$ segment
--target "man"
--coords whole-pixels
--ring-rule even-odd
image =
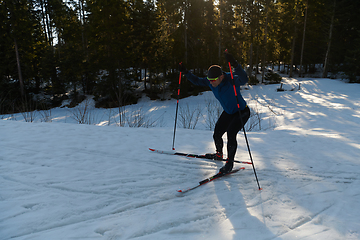
[[[233,75],[238,101],[236,99],[233,85],[233,81],[230,73],[226,73],[222,71],[221,67],[217,65],[212,65],[208,70],[207,78],[200,78],[194,75],[189,71],[186,68],[181,62],[179,65],[179,70],[184,73],[188,80],[194,84],[200,86],[209,86],[213,93],[220,103],[224,110],[218,120],[215,126],[213,137],[216,149],[216,153],[212,154],[205,154],[209,158],[219,160],[223,158],[223,141],[222,137],[226,131],[228,140],[227,147],[227,151],[228,157],[226,163],[218,172],[227,173],[231,171],[233,167],[235,154],[237,149],[237,143],[236,138],[237,134],[247,122],[250,116],[250,111],[240,92],[240,85],[245,85],[248,81],[247,74],[237,62],[232,55],[225,51],[225,58],[235,69]],[[241,117],[239,113],[238,102],[241,112]]]

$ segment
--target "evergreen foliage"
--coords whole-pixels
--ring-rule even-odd
[[[136,92],[137,86],[143,86],[142,90],[154,99],[158,97],[163,98],[165,90],[177,91],[178,75],[178,63],[182,62],[197,75],[204,76],[208,67],[213,64],[221,64],[225,71],[228,67],[223,57],[223,51],[228,48],[241,65],[250,67],[248,73],[254,80],[260,69],[268,64],[282,64],[290,66],[285,73],[292,74],[300,63],[301,50],[304,44],[302,66],[304,74],[309,73],[316,66],[323,65],[325,73],[330,72],[329,77],[339,72],[344,73],[351,82],[359,82],[360,70],[360,16],[358,12],[360,1],[346,0],[276,0],[187,0],[183,1],[173,0],[124,1],[114,0],[101,1],[89,0],[70,1],[34,0],[0,0],[0,19],[1,23],[0,40],[0,114],[20,111],[27,102],[35,101],[31,108],[42,106],[44,108],[59,106],[60,101],[68,96],[76,100],[80,95],[87,94],[94,95],[98,106],[114,107],[136,102],[140,93]],[[183,81],[181,94],[185,96],[203,91]],[[304,26],[306,5],[308,9],[305,32]],[[40,104],[39,99],[49,99]],[[304,31],[306,35],[302,44]]]

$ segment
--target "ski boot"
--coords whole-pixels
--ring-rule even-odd
[[[219,173],[226,174],[232,171],[234,163],[234,161],[232,160],[227,159],[226,163],[219,171]]]
[[[209,159],[218,160],[223,160],[223,153],[221,152],[217,152],[215,153],[209,153],[205,154],[205,158]]]

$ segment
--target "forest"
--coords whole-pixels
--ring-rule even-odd
[[[347,79],[351,83],[360,83],[360,1],[356,0],[165,0],[138,1],[134,0],[123,1],[117,0],[0,0],[0,18],[1,23],[0,44],[0,114],[10,113],[58,107],[64,99],[72,100],[68,107],[76,106],[86,95],[92,95],[98,107],[115,107],[137,102],[140,93],[145,93],[153,99],[160,98],[165,91],[176,92],[179,77],[178,64],[182,62],[197,75],[204,77],[209,66],[213,64],[220,64],[226,71],[227,67],[223,54],[224,50],[228,49],[246,70],[252,83],[256,84],[258,78],[263,84],[265,73],[270,69],[281,70],[290,77],[312,76]],[[197,94],[200,90],[183,80],[181,87],[181,94]]]

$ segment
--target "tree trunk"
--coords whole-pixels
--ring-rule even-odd
[[[147,87],[146,83],[147,83],[146,77],[147,73],[147,69],[145,66],[144,73],[144,90],[147,91]]]
[[[333,26],[334,20],[335,10],[336,4],[336,0],[334,0],[333,12],[332,15],[330,27],[328,43],[328,47],[326,53],[324,65],[322,77],[325,78],[327,77],[328,69],[328,65],[330,49],[331,45],[332,37]]]
[[[80,0],[79,6],[80,6],[79,12],[79,16],[82,22],[81,32],[82,40],[82,46],[85,57],[85,61],[83,69],[83,71],[81,74],[81,76],[83,84],[83,89],[84,93],[88,93],[90,88],[89,85],[90,85],[89,81],[90,81],[88,65],[89,63],[89,56],[87,40],[85,25],[86,27],[85,19],[86,21],[85,17],[84,0]]]
[[[263,43],[263,52],[261,68],[262,70],[262,81],[261,81],[263,84],[264,78],[265,68],[266,54],[267,35],[268,18],[269,6],[269,1],[267,1],[266,4],[266,14],[265,31]]]
[[[255,59],[256,65],[255,75],[256,77],[258,73],[259,75],[259,46],[257,46],[256,49],[256,56],[255,57],[256,61]]]
[[[295,44],[296,40],[297,24],[298,7],[298,3],[296,2],[295,1],[296,6],[296,10],[294,22],[295,25],[293,38],[292,45],[291,53],[291,57],[290,70],[289,77],[292,77],[293,75],[293,66],[294,60]]]
[[[301,77],[302,69],[303,56],[304,48],[305,37],[306,29],[307,16],[308,6],[308,0],[306,2],[305,18],[304,21],[304,28],[303,33],[302,46],[301,53],[300,64],[299,77]]]
[[[185,2],[185,6],[184,21],[184,26],[185,30],[184,34],[185,50],[185,64],[189,63],[188,62],[187,60],[188,56],[187,38],[187,15],[188,1],[186,0]]]
[[[41,13],[43,24],[44,29],[45,33],[44,36],[45,34],[45,38],[46,42],[49,42],[47,32],[46,16],[45,18],[46,15],[44,11],[44,5],[43,0],[40,0]]]
[[[249,57],[250,61],[249,65],[248,74],[250,76],[252,76],[253,66],[253,43],[251,43],[250,48],[249,55],[250,55]]]
[[[20,63],[20,59],[18,51],[18,47],[17,43],[16,38],[14,38],[15,50],[17,63],[18,73],[20,85],[21,96],[24,97],[24,85],[22,77],[21,67]]]
[[[52,30],[50,24],[50,18],[48,12],[49,5],[47,1],[44,6],[45,8],[45,18],[46,24],[48,35],[48,40],[51,47],[53,47],[53,43]]]
[[[220,65],[221,59],[221,50],[222,40],[221,42],[222,38],[222,0],[220,0],[219,3],[220,14],[219,25],[219,44],[218,48],[219,47],[218,51],[219,63]]]

